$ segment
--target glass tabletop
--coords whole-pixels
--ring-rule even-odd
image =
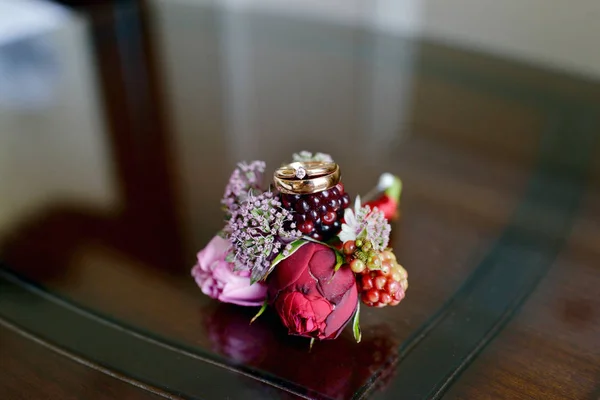
[[[161,1],[62,6],[53,14],[56,22],[0,42],[0,260],[0,324],[29,337],[156,393],[177,398],[440,398],[477,398],[482,393],[525,398],[550,393],[584,399],[598,389],[598,318],[600,181],[598,133],[599,83],[491,56],[346,21],[190,2]],[[227,180],[237,161],[266,160],[269,173],[301,149],[331,153],[342,168],[345,187],[352,196],[367,193],[385,170],[402,178],[401,218],[393,224],[393,248],[409,274],[410,288],[399,307],[362,311],[363,342],[355,344],[349,328],[338,340],[318,342],[310,351],[306,339],[290,337],[270,313],[248,325],[256,310],[220,304],[202,294],[189,274],[197,253],[223,225],[219,203]],[[560,372],[577,370],[577,377]]]

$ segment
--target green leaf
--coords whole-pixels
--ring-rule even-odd
[[[338,247],[336,245],[340,243],[341,243],[338,236],[335,236],[328,240],[328,242],[325,242],[314,239],[308,236],[303,236],[303,239],[311,242],[321,244],[330,248],[336,251],[337,251]]]
[[[362,335],[359,323],[360,307],[360,302],[359,304],[358,302],[356,311],[353,318],[353,331],[354,337],[357,343],[360,343],[362,336]]]
[[[397,202],[399,202],[401,196],[402,188],[402,182],[398,176],[394,176],[394,180],[392,185],[385,190],[385,194],[392,198],[393,199]]]
[[[265,299],[265,301],[258,312],[257,313],[251,320],[250,323],[251,324],[258,318],[263,314],[266,309],[268,305],[267,301]]]
[[[284,257],[283,250],[277,255],[271,263],[271,265],[269,269],[263,278],[264,280],[268,275],[275,267],[275,266],[286,258],[290,256],[294,253],[301,247],[305,244],[309,242],[303,238],[302,239],[298,239],[291,243],[291,250],[289,250],[289,255],[285,256]]]
[[[341,267],[344,264],[345,260],[343,256],[339,251],[335,251],[336,259],[336,263],[334,268],[334,272],[337,272]]]
[[[315,338],[311,338],[310,340],[309,349],[309,353],[312,349],[313,345],[315,341]]]
[[[304,236],[299,240],[304,240],[320,244],[330,247],[332,247],[327,243],[323,242],[312,238],[308,236]]]

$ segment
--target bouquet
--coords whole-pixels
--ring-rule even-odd
[[[221,202],[225,213],[225,227],[199,253],[192,274],[203,293],[222,302],[261,307],[253,321],[270,306],[275,310],[290,334],[320,340],[337,338],[345,326],[351,321],[356,342],[362,339],[359,324],[360,303],[373,307],[396,306],[403,300],[408,286],[406,270],[399,264],[393,251],[388,247],[391,228],[389,221],[397,217],[401,185],[400,179],[390,174],[382,174],[373,200],[363,204],[358,196],[352,204],[341,180],[341,169],[328,154],[303,152],[293,155],[293,162],[276,169],[272,184],[265,188],[262,181],[266,166],[262,160],[239,164],[232,174]]]

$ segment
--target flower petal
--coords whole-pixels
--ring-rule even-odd
[[[357,195],[355,200],[355,204],[354,206],[355,212],[359,212],[357,211],[362,207],[361,202],[360,195]]]
[[[344,224],[343,226],[342,224],[342,229],[338,236],[341,242],[344,243],[347,241],[356,240],[356,235],[353,229],[352,229],[348,226]]]
[[[358,291],[355,284],[351,289],[347,291],[336,306],[334,312],[331,313],[325,322],[326,328],[325,327],[324,337],[328,339],[336,339],[346,325],[352,318],[358,304]]]
[[[231,303],[243,306],[258,306],[262,305],[266,298],[267,292],[267,286],[261,283],[250,284],[250,278],[243,284],[239,284],[235,285],[230,283],[226,284],[218,298],[221,302]]]
[[[345,208],[347,209],[344,212],[344,220],[346,225],[352,226],[356,224],[356,220],[354,212],[349,208]]]
[[[220,259],[224,259],[227,252],[231,246],[231,242],[217,235],[208,243],[208,245],[197,254],[198,263],[202,269],[207,270],[210,266],[213,261]]]

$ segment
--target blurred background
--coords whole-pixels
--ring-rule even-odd
[[[594,47],[594,42],[600,32],[593,22],[600,13],[600,5],[593,1],[578,2],[576,6],[536,0],[519,1],[513,0],[498,2],[491,1],[461,0],[450,3],[442,0],[407,0],[403,1],[383,0],[368,1],[362,0],[320,2],[295,0],[284,2],[269,0],[228,0],[213,2],[224,9],[254,11],[280,17],[284,16],[307,19],[322,20],[359,26],[379,31],[428,39],[459,47],[471,49],[519,60],[541,66],[596,77],[600,71],[600,59]],[[167,7],[176,3],[192,5],[211,2],[199,0],[157,0],[156,4]]]
[[[90,1],[0,0],[0,181],[3,197],[0,207],[0,233],[10,231],[12,225],[37,208],[64,201],[114,210],[125,205],[128,179],[119,168],[131,157],[131,172],[155,157],[164,157],[179,178],[177,200],[188,206],[176,216],[186,226],[184,237],[206,240],[202,221],[214,221],[210,214],[190,205],[216,200],[229,168],[206,177],[197,170],[259,156],[271,163],[281,161],[276,153],[260,152],[273,137],[283,137],[280,153],[288,153],[303,146],[332,151],[339,140],[363,142],[366,156],[358,168],[373,173],[381,168],[375,161],[380,148],[403,141],[416,130],[409,127],[415,120],[415,86],[422,68],[438,68],[436,63],[422,62],[430,44],[467,51],[463,55],[486,54],[485,58],[473,59],[474,64],[506,71],[505,64],[491,65],[501,58],[544,70],[595,80],[600,74],[600,54],[594,45],[600,29],[594,22],[600,14],[600,4],[592,1],[579,2],[576,6],[538,0],[516,1],[365,0],[340,1],[204,0]],[[169,131],[166,154],[141,151],[134,132],[156,129],[157,117]],[[553,75],[534,77],[535,85],[557,85]],[[116,49],[99,52],[112,39]],[[155,91],[160,101],[151,100],[147,91]],[[127,128],[118,120],[125,118],[134,126]]]

